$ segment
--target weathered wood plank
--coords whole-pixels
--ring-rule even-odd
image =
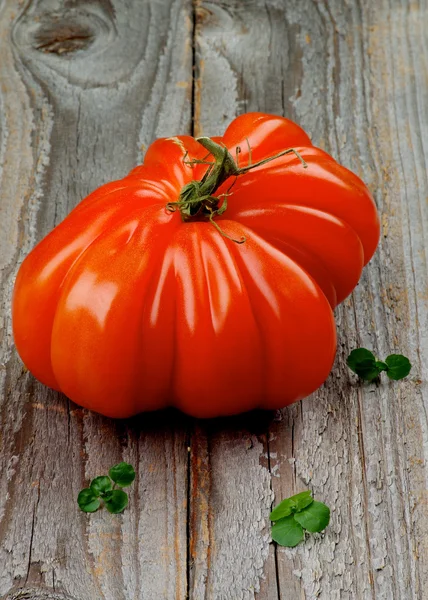
[[[175,415],[150,416],[116,423],[80,409],[35,382],[21,367],[13,350],[9,310],[11,289],[17,266],[33,244],[57,224],[82,197],[102,183],[125,175],[141,158],[141,146],[166,133],[191,131],[192,21],[190,2],[125,2],[101,0],[88,3],[57,1],[19,3],[6,0],[0,4],[0,158],[1,236],[2,394],[0,413],[0,597],[14,587],[43,585],[54,590],[62,590],[77,599],[185,599],[187,584],[187,423]],[[76,494],[91,477],[102,473],[122,458],[135,464],[139,475],[131,491],[130,508],[117,518],[102,512],[88,517],[76,509]]]
[[[206,135],[218,134],[235,114],[255,109],[282,114],[298,121],[310,132],[315,143],[323,147],[363,177],[373,191],[382,214],[383,234],[379,250],[351,299],[338,309],[339,348],[336,366],[325,387],[301,404],[282,411],[282,416],[271,425],[269,442],[271,482],[277,500],[309,486],[319,498],[332,506],[332,522],[325,535],[319,535],[293,550],[272,550],[265,568],[266,580],[261,582],[260,600],[294,597],[329,599],[339,598],[422,599],[427,580],[427,402],[428,302],[426,244],[428,222],[426,164],[427,114],[427,52],[424,32],[428,24],[428,8],[425,3],[310,1],[291,3],[274,0],[266,2],[205,2],[199,6],[197,36],[196,132]],[[230,560],[218,583],[196,598],[254,598],[251,586],[233,578],[234,569],[243,564],[233,545],[215,526],[219,507],[226,503],[226,490],[219,487],[220,495],[209,499],[206,538],[210,540],[209,566],[212,573],[220,571],[225,554]],[[398,384],[385,382],[379,387],[359,386],[347,370],[344,361],[350,349],[365,344],[383,356],[396,350],[407,354],[415,365],[410,378]],[[270,483],[263,477],[251,483],[240,519],[251,523],[260,504],[256,496],[267,497]],[[249,468],[239,435],[228,439],[228,449],[235,454],[236,466],[229,471],[230,478]],[[206,433],[211,454],[222,451],[221,440]],[[258,536],[258,556],[267,555],[268,539]],[[222,466],[212,464],[211,481],[222,481]],[[223,524],[225,531],[235,524],[232,512]],[[258,588],[256,568],[251,573],[254,589]],[[201,578],[208,566],[198,563]],[[273,578],[278,571],[278,590]]]
[[[284,114],[302,123],[314,140],[360,174],[372,188],[383,216],[382,245],[354,295],[337,313],[340,341],[337,365],[327,385],[314,396],[278,414],[194,424],[191,442],[190,562],[187,566],[186,513],[188,420],[173,415],[148,416],[119,424],[87,413],[40,386],[21,369],[12,348],[8,307],[14,273],[24,254],[90,190],[110,178],[123,176],[141,156],[138,148],[156,136],[190,129],[192,19],[190,3],[175,2],[35,2],[23,6],[4,0],[0,7],[0,183],[2,209],[0,251],[2,274],[2,403],[0,409],[0,565],[0,596],[15,586],[48,586],[82,599],[185,598],[189,566],[189,600],[240,600],[285,598],[333,598],[421,599],[428,580],[427,423],[428,296],[426,246],[428,220],[425,142],[427,133],[426,46],[427,6],[395,0],[372,3],[330,1],[206,2],[197,5],[195,117],[195,133],[219,134],[235,114],[252,109]],[[268,515],[273,490],[278,499],[308,486],[333,507],[332,524],[324,536],[317,536],[294,550],[275,549],[269,542]],[[86,480],[122,458],[137,464],[138,476],[127,512],[117,519],[102,513],[87,517],[76,512],[75,495]],[[396,349],[408,354],[416,367],[408,381],[374,388],[356,385],[343,363],[348,350],[361,342],[383,355]]]
[[[192,446],[190,540],[191,575],[189,584],[190,598],[197,600],[216,598],[252,598],[258,585],[269,550],[268,546],[269,534],[266,528],[266,516],[272,500],[268,469],[259,463],[263,450],[263,438],[270,415],[256,413],[231,419],[220,419],[205,423],[198,423],[192,439]]]

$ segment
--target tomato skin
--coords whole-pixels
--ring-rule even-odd
[[[255,408],[276,409],[303,398],[319,387],[328,376],[335,356],[336,338],[333,308],[355,288],[363,267],[375,251],[379,237],[379,219],[372,197],[362,181],[323,151],[312,146],[304,130],[285,118],[249,112],[233,121],[220,140],[234,156],[239,145],[239,166],[246,165],[251,157],[254,163],[293,146],[309,166],[305,170],[297,155],[289,153],[237,177],[225,212],[214,219],[224,233],[235,239],[247,238],[240,246],[224,236],[207,220],[183,222],[180,213],[167,210],[166,203],[176,201],[184,185],[203,176],[207,166],[183,164],[183,147],[193,159],[206,157],[206,150],[190,136],[156,140],[148,150],[144,162],[121,181],[106,184],[88,196],[25,258],[16,278],[12,308],[14,341],[24,363],[40,382],[60,391],[80,405],[111,417],[120,418],[173,405],[196,418],[235,414]],[[225,193],[231,183],[227,180],[215,194]]]

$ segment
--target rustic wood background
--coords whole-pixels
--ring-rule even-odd
[[[428,204],[427,157],[428,123],[428,9],[427,0],[194,0],[0,0],[0,265],[1,269],[0,540],[0,598],[57,599],[67,596],[79,600],[353,600],[424,600],[428,586],[428,282],[427,274]],[[87,412],[37,383],[23,368],[13,348],[9,306],[15,273],[25,254],[89,192],[110,179],[123,177],[143,157],[144,149],[155,137],[180,133],[219,134],[236,114],[256,110],[282,114],[299,122],[318,144],[355,171],[369,184],[382,215],[382,243],[353,295],[337,311],[339,348],[335,367],[327,383],[315,395],[277,414],[259,414],[201,423],[172,412],[117,422]],[[332,508],[331,527],[291,551],[270,544],[268,516],[272,502],[308,487]],[[76,495],[88,480],[122,459],[135,464],[138,473],[129,508],[118,517],[104,511],[88,516],[77,510]],[[344,365],[348,351],[362,344],[383,355],[399,350],[409,356],[414,366],[410,377],[403,382],[361,386]]]

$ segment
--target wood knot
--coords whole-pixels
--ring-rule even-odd
[[[94,32],[89,27],[79,23],[65,22],[56,23],[49,23],[35,33],[34,44],[34,48],[39,51],[57,54],[69,54],[76,51],[86,49],[91,45],[95,38]]]
[[[66,54],[70,54],[79,50],[86,50],[94,41],[96,36],[96,32],[90,21],[80,14],[75,11],[65,11],[60,14],[51,13],[40,16],[37,24],[32,33],[32,38],[31,42],[34,49],[44,52],[60,55]]]
[[[73,7],[51,12],[41,11],[39,6],[25,13],[22,18],[18,20],[13,35],[13,39],[18,48],[23,52],[34,51],[57,57],[68,58],[78,52],[86,51],[93,46],[98,50],[112,41],[112,33],[114,36],[114,26],[109,15],[101,10],[99,6],[91,5],[87,7]]]
[[[0,599],[2,600],[76,600],[76,599],[59,593],[52,590],[39,588],[22,588],[18,589],[12,590],[5,596]]]

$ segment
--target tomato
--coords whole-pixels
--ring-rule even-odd
[[[122,180],[106,184],[85,198],[25,259],[17,276],[13,299],[13,331],[17,349],[25,365],[42,383],[62,392],[79,405],[112,417],[124,417],[172,405],[197,418],[235,414],[258,407],[273,410],[305,397],[321,385],[330,372],[335,355],[336,338],[333,308],[352,292],[377,245],[379,236],[379,220],[373,199],[363,182],[322,150],[313,146],[304,130],[286,118],[250,112],[233,120],[222,138],[197,141],[189,135],[156,140],[148,150],[143,163]],[[206,148],[216,148],[210,156]]]

